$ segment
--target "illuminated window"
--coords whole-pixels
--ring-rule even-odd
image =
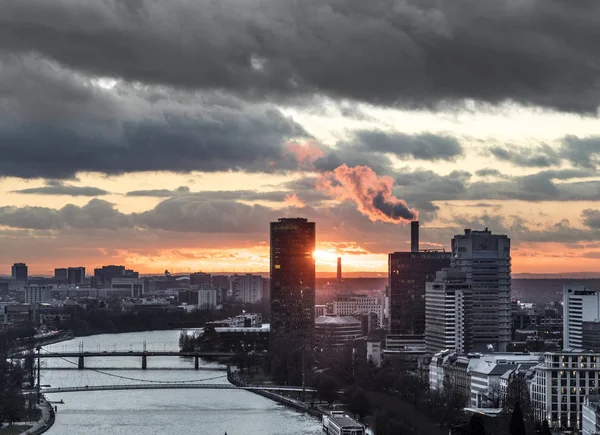
[[[275,265],[275,269],[279,269],[282,267],[279,265]]]

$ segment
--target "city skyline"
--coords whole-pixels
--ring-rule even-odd
[[[268,270],[268,223],[281,216],[305,216],[319,224],[317,270],[335,271],[337,256],[343,256],[346,271],[386,272],[388,252],[403,251],[409,239],[405,221],[418,217],[430,235],[420,244],[449,249],[449,240],[465,228],[488,228],[511,237],[514,273],[597,271],[600,264],[599,160],[600,156],[595,79],[599,54],[594,48],[579,57],[581,40],[593,40],[596,14],[566,3],[546,8],[534,2],[485,4],[471,0],[434,4],[401,0],[397,9],[384,2],[307,2],[299,12],[290,3],[254,8],[248,3],[231,0],[225,6],[194,7],[186,2],[138,2],[126,7],[110,1],[84,6],[72,2],[4,1],[1,26],[7,42],[0,56],[3,77],[0,110],[5,121],[0,127],[0,195],[0,269],[18,260],[31,264],[33,274],[49,273],[56,264],[83,264],[88,270],[99,264],[127,264],[145,273],[167,270]]]

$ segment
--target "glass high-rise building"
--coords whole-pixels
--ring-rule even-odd
[[[505,235],[495,235],[487,229],[480,231],[465,229],[464,235],[456,235],[452,241],[452,267],[457,268],[465,273],[467,281],[471,286],[472,296],[472,320],[473,350],[478,351],[489,351],[491,345],[496,352],[505,352],[511,337],[511,272],[510,239]]]
[[[28,278],[28,268],[26,264],[24,263],[15,263],[12,267],[11,273],[12,279],[22,282],[27,282]]]
[[[316,234],[315,229],[315,223],[303,218],[281,218],[276,222],[270,222],[270,292],[271,312],[270,333],[272,342],[276,343],[283,339],[300,340],[305,344],[312,342],[314,329],[315,299],[315,264],[314,255]]]

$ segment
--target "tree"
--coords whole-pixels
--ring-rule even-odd
[[[486,435],[485,426],[484,421],[482,416],[478,414],[473,414],[469,421],[469,432],[468,430],[469,435]]]
[[[526,435],[525,423],[523,417],[519,403],[517,402],[511,416],[510,423],[510,435]]]
[[[327,402],[331,406],[333,402],[338,398],[338,391],[339,387],[336,381],[331,377],[326,375],[322,375],[318,380],[317,387],[317,393],[319,398]]]
[[[348,410],[355,416],[358,414],[361,419],[365,417],[370,411],[371,404],[365,392],[362,388],[358,387],[353,389],[353,390],[349,396],[348,405]]]
[[[485,401],[489,407],[494,408],[500,408],[502,404],[503,400],[503,395],[501,387],[499,382],[495,381],[490,384],[484,397]]]
[[[541,435],[551,435],[551,430],[549,426],[548,421],[545,419],[543,420],[541,431]]]
[[[390,420],[389,416],[386,411],[377,411],[375,415],[375,435],[390,435]]]

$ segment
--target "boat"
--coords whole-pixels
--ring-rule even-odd
[[[323,432],[328,435],[365,435],[365,426],[349,416],[342,411],[332,411],[328,414],[323,415]]]

